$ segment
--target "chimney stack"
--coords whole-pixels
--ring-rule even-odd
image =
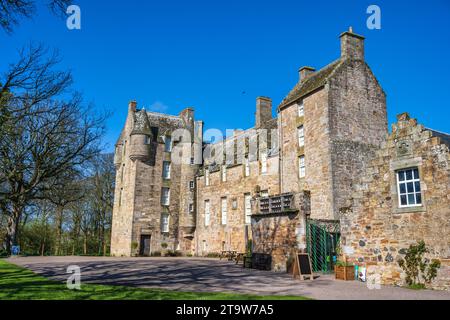
[[[268,121],[272,119],[272,101],[270,98],[266,97],[257,97],[256,102],[255,126],[256,129],[262,128],[265,124]]]
[[[316,71],[315,68],[307,66],[306,66],[299,68],[299,80],[303,81],[304,80],[310,75],[314,73]]]
[[[137,103],[136,100],[131,100],[129,103],[129,109],[128,107],[129,112],[135,112],[137,107]]]
[[[346,59],[364,60],[364,37],[360,35],[354,33],[351,26],[348,31],[344,32],[340,35],[341,43],[341,58]]]

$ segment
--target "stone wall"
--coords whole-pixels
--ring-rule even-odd
[[[382,284],[404,285],[404,276],[397,262],[402,257],[409,246],[423,239],[430,249],[429,258],[438,258],[445,262],[437,280],[432,286],[436,288],[449,288],[448,261],[450,253],[450,159],[448,147],[437,137],[433,137],[433,132],[424,128],[406,114],[398,115],[398,123],[393,126],[393,131],[366,169],[366,173],[354,188],[350,207],[341,208],[342,247],[346,257],[352,262],[370,267],[369,273],[381,275]],[[396,171],[407,168],[418,168],[420,177],[422,205],[414,207],[399,207]]]
[[[374,152],[386,138],[388,133],[385,94],[369,67],[363,60],[346,59],[331,77],[329,87],[329,106],[332,173],[333,207],[334,219],[339,219],[339,208],[347,206],[346,202],[351,195],[354,181],[364,172],[366,165],[373,156]]]
[[[279,193],[278,174],[278,157],[270,157],[268,160],[268,171],[264,175],[260,171],[260,160],[250,162],[250,176],[244,177],[244,165],[236,165],[227,168],[227,177],[225,183],[221,178],[222,173],[220,170],[209,174],[210,184],[206,187],[204,174],[196,178],[197,192],[197,207],[196,250],[198,255],[206,255],[209,253],[219,253],[223,250],[233,250],[241,252],[245,252],[246,248],[246,242],[252,237],[250,224],[245,223],[244,195],[249,193],[254,200],[259,196],[258,190],[262,191],[266,190],[272,195]],[[221,219],[221,199],[226,197],[227,203],[227,224],[223,225]],[[208,199],[210,203],[210,225],[205,227],[205,202]]]
[[[260,256],[264,261],[266,256],[272,257],[270,260],[271,264],[270,269],[274,271],[281,272],[291,271],[292,264],[296,252],[303,252],[306,248],[306,218],[310,213],[310,202],[309,193],[299,193],[294,195],[297,210],[293,212],[286,212],[274,214],[263,214],[255,213],[252,217],[253,253],[256,254],[253,263],[260,264]]]
[[[136,110],[136,102],[131,102],[129,108],[127,120],[116,145],[115,162],[117,170],[111,241],[111,254],[117,256],[139,255],[141,248],[141,236],[150,236],[150,253],[168,250],[181,250],[188,253],[193,251],[192,242],[195,225],[195,212],[189,212],[189,203],[194,202],[194,191],[189,189],[189,181],[194,181],[198,165],[193,165],[189,162],[192,156],[191,142],[193,141],[194,127],[193,110],[189,108],[182,111],[180,116],[173,116]],[[190,140],[182,141],[172,134],[179,129],[183,129],[191,134]],[[161,204],[162,188],[170,188],[170,204],[166,206]],[[171,162],[170,179],[163,179],[163,161]],[[162,232],[162,215],[169,215],[169,232]],[[172,152],[166,152],[164,141],[165,136],[170,136],[172,140]]]

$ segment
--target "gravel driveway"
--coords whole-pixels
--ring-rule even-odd
[[[450,300],[450,292],[442,291],[422,290],[418,291],[395,287],[384,286],[379,290],[369,290],[365,284],[355,281],[347,282],[334,280],[332,276],[321,276],[312,281],[306,281],[294,280],[290,275],[242,268],[232,262],[215,259],[191,258],[123,258],[101,257],[25,257],[9,259],[9,262],[28,268],[41,275],[60,281],[65,281],[68,276],[66,272],[68,265],[78,265],[81,269],[82,276],[81,281],[87,283],[104,284],[166,289],[180,291],[211,292],[225,292],[264,295],[299,295],[313,298],[330,300],[341,299],[349,300],[358,299],[368,300],[377,299],[414,300],[419,299],[441,299]]]

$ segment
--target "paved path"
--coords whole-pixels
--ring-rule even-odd
[[[26,267],[42,275],[56,280],[63,281],[67,279],[66,269],[70,265],[77,265],[81,267],[82,277],[82,282],[89,283],[119,285],[167,289],[179,291],[244,293],[262,295],[298,295],[327,300],[343,299],[347,300],[358,299],[368,300],[377,299],[415,300],[420,299],[441,299],[450,300],[450,292],[426,290],[418,291],[395,287],[384,286],[379,290],[369,290],[364,283],[355,281],[347,282],[334,280],[332,276],[322,276],[312,281],[305,281],[293,280],[291,276],[284,274],[247,269],[224,260],[195,258],[120,258],[98,257],[26,257],[9,259],[10,262]]]

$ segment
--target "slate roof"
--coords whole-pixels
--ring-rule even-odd
[[[312,74],[305,79],[299,81],[295,86],[283,100],[277,109],[279,110],[292,103],[320,88],[325,85],[330,77],[337,68],[343,64],[343,60],[339,59],[326,66],[320,70]]]
[[[134,113],[134,125],[133,129],[131,133],[132,135],[139,134],[151,135],[151,132],[149,120],[146,111],[143,109]]]
[[[440,142],[446,144],[450,149],[450,134],[449,134],[442,132],[427,128],[426,129],[430,131],[431,131],[433,136],[441,138],[439,139],[442,141]]]

